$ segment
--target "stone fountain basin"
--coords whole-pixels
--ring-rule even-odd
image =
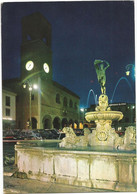
[[[87,187],[95,189],[104,189],[110,191],[122,191],[126,192],[131,191],[137,191],[137,163],[136,152],[122,151],[113,150],[104,151],[97,148],[89,148],[92,150],[81,148],[83,149],[60,149],[57,145],[61,140],[48,140],[40,141],[42,140],[34,141],[29,141],[18,142],[15,146],[15,152],[16,150],[15,158],[15,162],[17,165],[19,172],[25,173],[29,179],[35,179],[47,182],[65,184],[83,187]]]
[[[120,120],[124,117],[123,116],[122,112],[118,111],[103,111],[97,112],[99,111],[95,111],[93,112],[89,112],[85,114],[85,117],[88,122],[98,120],[112,120],[112,121],[116,120]]]

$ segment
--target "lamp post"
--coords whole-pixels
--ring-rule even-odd
[[[32,129],[32,123],[31,114],[32,116],[31,109],[31,105],[32,101],[31,103],[32,99],[32,90],[35,89],[35,90],[38,89],[38,86],[35,84],[32,85],[30,82],[27,82],[23,84],[23,87],[24,89],[28,87],[29,91],[29,128]]]

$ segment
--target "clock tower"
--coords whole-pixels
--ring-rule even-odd
[[[48,80],[52,80],[52,61],[51,40],[51,26],[48,21],[44,18],[45,17],[38,12],[33,14],[32,14],[23,18],[22,21],[22,34],[21,55],[21,74],[22,80],[29,79],[33,77],[41,77]]]

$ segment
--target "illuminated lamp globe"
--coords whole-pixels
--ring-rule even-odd
[[[34,89],[38,89],[38,85],[36,84],[34,84],[33,87]]]
[[[129,76],[130,72],[131,71],[126,71],[126,75]]]

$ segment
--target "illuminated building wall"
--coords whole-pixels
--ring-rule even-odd
[[[3,124],[3,128],[6,129],[15,128],[16,124],[16,93],[11,92],[9,89],[6,88],[2,90],[2,114]]]

